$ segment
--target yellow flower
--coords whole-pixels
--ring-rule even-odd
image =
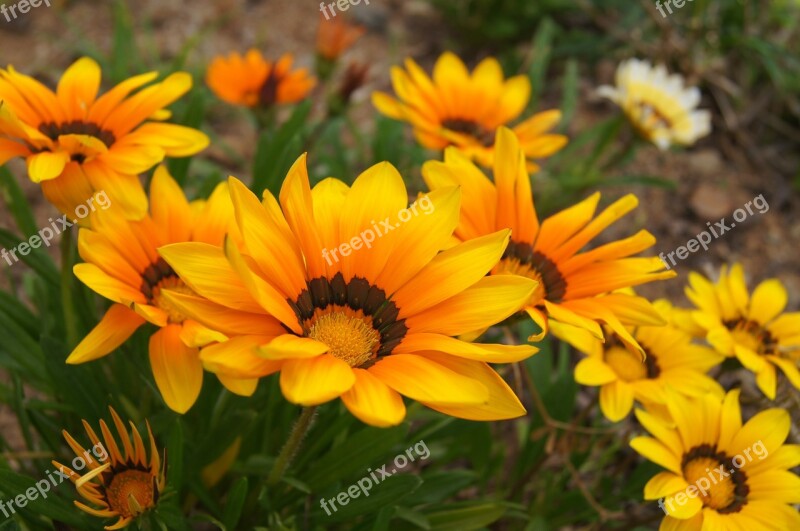
[[[410,122],[419,143],[428,148],[440,150],[453,145],[471,159],[486,167],[492,166],[495,155],[495,135],[498,127],[508,125],[520,116],[528,103],[531,89],[529,79],[523,75],[505,79],[499,63],[495,58],[485,58],[470,75],[462,61],[452,53],[446,52],[436,61],[432,79],[410,58],[405,61],[406,71],[396,65],[391,72],[393,86],[399,100],[381,92],[373,93],[373,103],[380,112],[393,119]],[[567,142],[566,136],[546,133],[556,125],[562,116],[559,110],[552,110],[536,114],[513,127],[527,159],[547,157],[560,150]],[[528,170],[536,171],[539,167],[530,161]]]
[[[794,388],[800,389],[800,312],[784,313],[788,298],[786,290],[778,279],[769,279],[759,284],[749,296],[743,270],[740,264],[734,264],[730,269],[723,267],[718,281],[714,284],[696,272],[690,274],[686,294],[697,308],[691,315],[694,330],[699,332],[719,352],[728,357],[736,357],[744,366],[755,374],[758,387],[769,399],[774,400],[776,395],[777,367],[781,369]]]
[[[176,412],[185,413],[194,403],[202,387],[203,368],[198,355],[198,347],[211,342],[227,339],[225,335],[209,329],[186,317],[162,295],[165,288],[189,294],[193,293],[157,253],[158,247],[171,243],[188,241],[201,242],[205,245],[220,245],[228,232],[235,231],[232,208],[226,184],[220,184],[207,201],[188,202],[179,186],[162,166],[155,171],[150,190],[150,214],[139,220],[127,220],[114,209],[96,211],[91,229],[81,229],[78,241],[79,254],[85,262],[74,266],[74,273],[84,284],[114,303],[96,327],[74,348],[66,363],[77,364],[94,360],[109,354],[127,340],[146,321],[160,328],[150,337],[149,348],[150,361],[156,383],[167,405]],[[255,381],[245,382],[223,377],[221,381],[229,390],[249,396],[255,389]],[[216,328],[223,332],[231,332],[223,327]]]
[[[605,344],[584,331],[577,330],[567,334],[571,344],[589,356],[579,362],[575,370],[575,380],[583,385],[600,386],[600,406],[604,416],[613,422],[621,421],[633,408],[634,399],[643,404],[666,404],[668,386],[689,397],[701,397],[708,392],[723,394],[722,387],[705,374],[710,368],[720,363],[723,357],[711,349],[690,343],[692,339],[689,335],[672,325],[665,326],[642,326],[630,331],[647,356],[644,360],[622,344],[611,334]],[[667,300],[658,300],[653,305],[667,323],[671,322],[672,306]]]
[[[142,74],[124,81],[98,98],[101,74],[98,64],[90,58],[81,58],[67,69],[60,81],[55,93],[31,77],[18,73],[12,66],[0,71],[0,165],[16,156],[25,157],[30,180],[41,184],[45,197],[62,212],[72,216],[76,206],[84,203],[97,192],[105,191],[112,203],[132,217],[140,217],[147,210],[147,201],[138,176],[164,160],[166,156],[183,157],[195,154],[209,145],[208,137],[197,130],[177,125],[154,122],[169,117],[166,107],[188,91],[192,83],[191,76],[185,72],[174,73],[161,82],[130,94],[157,78],[157,72]]]
[[[528,345],[518,346],[470,344],[451,337],[499,322],[518,310],[537,284],[526,278],[485,276],[503,253],[509,234],[507,229],[441,252],[458,223],[460,194],[455,186],[424,195],[409,208],[405,183],[394,167],[382,162],[363,172],[350,188],[339,180],[329,178],[310,189],[304,155],[288,171],[278,201],[267,191],[262,202],[234,177],[229,181],[236,217],[245,247],[241,253],[228,241],[223,249],[199,243],[170,244],[159,252],[192,290],[214,302],[213,306],[196,297],[167,290],[163,294],[185,314],[210,327],[238,327],[241,335],[203,349],[200,356],[209,370],[242,378],[260,377],[279,371],[282,393],[291,402],[311,407],[340,397],[348,409],[363,422],[378,426],[397,425],[406,415],[402,394],[448,415],[475,420],[494,420],[518,417],[526,412],[514,394],[488,363],[518,362],[537,351]]]
[[[83,421],[84,428],[94,446],[86,450],[67,432],[63,430],[63,435],[76,456],[72,469],[53,460],[53,465],[75,483],[78,494],[96,507],[91,507],[75,500],[76,506],[87,513],[102,518],[119,518],[113,525],[105,526],[106,530],[123,529],[141,515],[157,505],[166,483],[166,451],[162,461],[149,424],[146,420],[150,451],[149,461],[142,436],[131,421],[131,435],[113,408],[109,408],[124,451],[119,447],[107,424],[100,419],[102,443],[87,421]],[[86,474],[80,475],[75,471],[88,467]]]
[[[363,27],[349,24],[345,21],[343,16],[338,16],[330,20],[324,20],[320,17],[316,40],[316,50],[319,55],[329,61],[335,61],[358,39],[366,32]]]
[[[619,64],[616,74],[616,87],[602,86],[598,88],[598,94],[607,97],[620,106],[632,124],[643,137],[663,150],[673,144],[690,145],[711,132],[711,120],[709,110],[696,110],[701,98],[699,89],[695,87],[684,88],[684,79],[678,74],[670,75],[662,64],[653,68],[648,61],[630,59]]]
[[[512,229],[512,238],[500,261],[492,270],[492,275],[520,275],[539,281],[537,289],[524,310],[542,329],[542,333],[530,337],[531,342],[540,340],[549,330],[549,319],[587,330],[602,341],[603,334],[598,321],[607,324],[625,343],[642,352],[624,325],[658,325],[664,323],[646,299],[612,291],[674,276],[658,258],[630,257],[654,245],[656,239],[644,229],[633,236],[580,253],[588,243],[606,228],[636,207],[638,202],[634,195],[624,196],[595,217],[600,195],[596,193],[580,203],[539,222],[532,199],[530,181],[516,136],[507,128],[499,128],[495,146],[494,183],[456,149],[446,149],[444,162],[428,161],[422,168],[423,177],[431,190],[457,185],[461,187],[463,196],[461,218],[455,234],[459,240],[468,241],[502,229]]]
[[[291,70],[293,59],[292,54],[285,54],[275,63],[266,60],[258,50],[250,49],[245,56],[232,52],[227,58],[220,56],[214,58],[207,70],[206,81],[211,90],[222,100],[232,104],[253,108],[260,107],[270,107],[276,104],[297,102],[305,98],[317,82],[304,68]]]
[[[659,505],[666,514],[660,525],[660,531],[741,530],[773,529],[778,530],[800,529],[800,513],[789,505],[800,503],[800,478],[789,470],[800,464],[800,446],[783,444],[789,432],[791,421],[787,411],[775,408],[760,412],[743,425],[739,403],[739,390],[728,392],[724,399],[710,393],[701,399],[691,399],[673,392],[666,403],[674,423],[664,421],[642,410],[636,410],[636,417],[653,437],[637,437],[629,443],[639,453],[649,460],[667,469],[650,479],[643,491],[646,500],[660,500]]]

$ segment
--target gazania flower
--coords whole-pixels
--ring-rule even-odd
[[[499,63],[495,58],[485,58],[470,75],[461,59],[447,51],[436,61],[432,79],[410,58],[405,61],[406,71],[399,67],[392,67],[392,84],[399,100],[381,92],[373,93],[373,103],[380,112],[391,118],[408,122],[413,126],[416,138],[424,147],[439,150],[452,145],[483,166],[492,166],[495,154],[495,134],[498,127],[508,125],[519,117],[529,101],[531,88],[529,79],[523,75],[505,79]],[[560,150],[567,142],[566,136],[546,133],[560,121],[561,113],[557,109],[536,114],[512,128],[527,158],[534,159],[547,157]],[[530,172],[539,168],[535,164],[529,163]]]
[[[611,334],[605,344],[585,332],[569,334],[570,343],[589,356],[579,362],[575,370],[575,380],[582,385],[600,386],[600,406],[604,416],[613,422],[621,420],[628,415],[633,407],[634,399],[643,404],[657,403],[662,405],[666,403],[668,386],[690,397],[700,397],[711,391],[723,395],[722,387],[705,374],[710,368],[720,363],[723,357],[711,349],[693,344],[691,336],[669,324],[665,326],[642,326],[630,331],[647,356],[643,362],[638,352],[633,352]],[[667,323],[671,321],[672,308],[668,300],[655,301],[654,306]]]
[[[131,93],[156,79],[158,73],[152,72],[129,78],[98,98],[101,73],[98,64],[90,58],[81,58],[68,68],[59,82],[55,93],[33,78],[19,73],[12,66],[0,71],[0,166],[15,156],[25,157],[30,179],[41,185],[46,198],[65,214],[72,215],[76,206],[84,203],[97,192],[105,191],[113,204],[131,217],[140,217],[147,210],[147,201],[138,176],[164,160],[166,156],[183,157],[195,154],[206,147],[210,141],[203,133],[187,127],[150,121],[167,118],[170,114],[165,108],[191,89],[192,80],[188,73],[174,73],[161,82]]]
[[[524,414],[524,408],[507,385],[487,363],[515,362],[536,352],[531,346],[484,345],[470,344],[451,337],[504,320],[532,295],[536,282],[520,277],[486,277],[487,273],[501,256],[510,234],[507,229],[443,251],[458,223],[460,194],[455,186],[426,194],[407,209],[408,198],[404,182],[393,166],[383,162],[363,172],[350,188],[339,180],[327,179],[310,189],[304,155],[295,163],[284,181],[278,202],[268,191],[261,202],[238,179],[229,179],[235,214],[245,245],[241,252],[228,240],[224,249],[201,243],[172,244],[159,249],[161,254],[192,290],[216,304],[168,289],[162,293],[183,313],[212,328],[238,328],[242,333],[226,342],[204,348],[200,356],[209,369],[235,377],[255,378],[279,371],[282,394],[291,402],[311,407],[340,397],[348,409],[363,422],[378,426],[396,425],[406,417],[402,394],[448,415],[475,420],[509,419]]]
[[[514,134],[506,128],[500,128],[495,146],[494,183],[456,149],[446,149],[444,163],[430,160],[422,168],[423,177],[432,191],[459,184],[463,198],[461,218],[454,236],[463,241],[469,241],[502,229],[512,229],[512,238],[500,261],[490,272],[495,276],[519,275],[536,280],[539,285],[524,310],[541,328],[543,332],[528,339],[537,342],[549,331],[549,318],[591,332],[598,340],[604,338],[598,321],[607,324],[624,343],[642,352],[624,325],[658,325],[664,322],[645,299],[612,291],[674,276],[658,258],[630,257],[654,245],[656,239],[644,229],[633,236],[584,252],[580,252],[594,237],[637,206],[637,198],[629,194],[594,216],[600,197],[597,193],[578,204],[539,222],[531,194],[530,180],[524,164],[524,155]]]
[[[701,399],[690,399],[674,392],[666,403],[674,422],[665,422],[642,410],[636,410],[637,419],[654,437],[637,437],[629,443],[639,453],[649,460],[667,469],[650,479],[644,489],[645,500],[657,500],[665,515],[659,530],[699,531],[703,529],[738,530],[774,529],[779,530],[800,529],[800,513],[789,505],[800,503],[800,478],[789,470],[800,464],[800,445],[783,445],[790,430],[790,415],[784,410],[775,408],[759,412],[743,425],[739,403],[739,390],[728,392],[724,399],[710,394]]]
[[[99,324],[74,348],[66,363],[77,364],[94,360],[109,354],[122,344],[142,325],[148,322],[160,328],[150,338],[149,347],[150,361],[156,383],[167,405],[178,413],[184,413],[193,405],[200,392],[203,378],[203,368],[198,356],[198,347],[213,341],[225,340],[226,336],[206,328],[183,314],[163,296],[163,290],[168,288],[176,292],[193,293],[157,253],[159,246],[175,242],[194,241],[210,245],[220,245],[228,232],[234,231],[232,208],[226,184],[220,184],[207,201],[187,202],[182,190],[163,167],[158,167],[152,181],[150,191],[151,202],[149,215],[137,221],[126,220],[115,210],[97,211],[91,229],[82,229],[79,234],[78,245],[80,255],[85,262],[74,266],[74,274],[94,291],[114,302]],[[243,382],[223,377],[221,382],[232,391],[247,395],[254,391],[256,381]],[[224,332],[227,327],[221,326],[216,329]]]
[[[106,530],[124,529],[138,517],[158,504],[159,498],[166,485],[166,450],[162,461],[149,424],[146,420],[150,451],[149,459],[140,433],[131,421],[131,434],[113,408],[109,408],[122,446],[122,452],[111,431],[104,421],[100,419],[102,442],[86,420],[82,422],[91,442],[94,446],[86,450],[65,430],[63,435],[77,457],[72,462],[72,469],[55,461],[53,465],[75,483],[78,493],[94,507],[75,500],[76,506],[87,513],[102,518],[119,518],[113,525],[105,526]],[[82,475],[77,472],[88,466],[88,471]]]
[[[316,39],[316,49],[319,56],[329,61],[335,61],[357,40],[365,33],[365,29],[360,26],[348,24],[342,16],[336,16],[329,20],[320,19]]]
[[[211,90],[222,100],[232,104],[254,108],[258,107],[265,108],[277,104],[298,102],[306,97],[317,81],[303,68],[291,70],[293,59],[292,54],[285,54],[275,63],[266,60],[258,50],[250,49],[244,57],[237,53],[231,53],[227,58],[219,56],[212,61],[207,70],[206,81]]]
[[[736,357],[742,365],[755,374],[757,385],[766,396],[772,400],[776,397],[777,366],[795,388],[800,389],[800,312],[783,313],[788,299],[786,290],[778,279],[769,279],[759,284],[749,296],[743,270],[740,264],[734,264],[730,269],[723,267],[718,281],[714,284],[700,274],[692,272],[689,277],[689,284],[685,293],[697,308],[691,315],[695,325],[704,332],[705,339],[719,352],[728,357]]]
[[[598,94],[607,97],[620,106],[633,126],[643,137],[663,150],[674,144],[690,145],[711,132],[711,120],[709,110],[696,110],[701,98],[699,89],[695,87],[684,87],[684,80],[680,75],[674,74],[670,75],[662,64],[653,68],[648,61],[630,59],[619,64],[616,74],[616,87],[602,86],[598,88]]]

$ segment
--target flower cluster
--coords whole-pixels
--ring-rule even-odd
[[[574,369],[575,382],[598,388],[599,411],[612,423],[634,416],[653,437],[637,437],[629,443],[639,454],[667,469],[646,483],[645,499],[667,499],[662,529],[757,529],[769,510],[775,529],[799,528],[800,479],[790,469],[800,464],[800,447],[786,443],[791,419],[781,407],[764,408],[743,425],[738,391],[722,375],[734,374],[746,389],[751,379],[770,402],[779,398],[780,381],[800,390],[800,312],[786,312],[788,293],[778,279],[765,280],[749,294],[742,265],[724,266],[716,283],[694,272],[685,291],[694,308],[683,308],[664,299],[650,301],[632,288],[677,277],[659,258],[647,254],[657,241],[651,232],[623,227],[624,237],[609,232],[631,223],[639,201],[633,193],[605,203],[599,192],[590,193],[546,216],[535,183],[545,159],[569,148],[559,109],[528,113],[532,83],[526,74],[507,78],[496,58],[484,58],[471,72],[453,52],[439,56],[430,75],[411,58],[390,70],[393,95],[375,90],[371,103],[385,116],[409,124],[419,145],[443,153],[419,167],[426,189],[409,193],[409,180],[392,163],[376,161],[357,175],[316,179],[309,172],[320,127],[302,142],[312,154],[292,153],[278,183],[232,177],[202,188],[211,193],[196,200],[167,168],[165,158],[196,155],[210,143],[207,135],[193,128],[167,123],[170,105],[192,88],[189,73],[174,73],[157,83],[154,71],[130,78],[98,97],[101,77],[97,62],[83,57],[66,70],[54,91],[10,66],[0,71],[0,165],[17,156],[25,159],[29,180],[40,184],[45,198],[64,213],[102,190],[113,207],[92,212],[77,233],[78,264],[65,260],[65,279],[76,278],[107,304],[89,332],[70,344],[66,364],[82,365],[146,343],[153,385],[174,418],[191,413],[215,378],[241,401],[256,400],[261,381],[270,378],[287,402],[306,407],[297,426],[309,428],[317,407],[330,402],[371,427],[398,427],[420,406],[456,418],[484,422],[526,416],[525,396],[504,377],[554,339],[585,353]],[[205,73],[206,84],[219,99],[250,111],[264,143],[277,137],[278,106],[298,103],[329,87],[343,54],[367,31],[340,21],[320,23],[315,75],[294,65],[290,53],[272,61],[256,49],[213,58]],[[105,529],[122,529],[157,507],[167,488],[166,464],[147,421],[148,451],[134,422],[129,430],[111,408],[118,437],[100,420],[102,441],[86,421],[82,421],[91,443],[108,448],[109,463],[91,463],[84,475],[59,463],[87,504],[75,502],[86,514],[118,520]],[[710,132],[709,112],[696,110],[701,92],[646,61],[630,60],[619,66],[615,86],[599,90],[621,107],[637,135],[661,148],[691,144]],[[683,504],[677,495],[758,441],[770,456],[742,467]],[[339,91],[330,91],[326,119],[343,115],[366,79],[367,67],[349,63]],[[244,444],[239,436],[202,473],[206,484],[214,484],[228,470]],[[294,434],[272,469],[279,479],[303,435]],[[392,226],[396,213],[421,206],[426,214]],[[385,219],[380,239],[356,239],[378,221]],[[277,167],[284,150],[256,158]],[[65,431],[66,443],[79,456],[87,451]],[[520,341],[508,340],[518,326],[528,331]],[[327,249],[342,249],[335,262],[324,258]],[[150,171],[148,188],[139,178]]]

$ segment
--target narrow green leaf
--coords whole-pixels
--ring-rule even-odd
[[[478,529],[485,527],[499,520],[507,512],[507,506],[500,503],[493,503],[482,502],[466,504],[456,508],[440,510],[434,512],[428,513],[428,517],[431,524],[431,529],[437,531],[444,531],[448,530],[459,531],[466,531]]]
[[[18,262],[14,258],[25,263],[30,267],[43,279],[54,286],[59,286],[59,273],[53,261],[48,254],[44,251],[42,247],[34,248],[30,248],[27,239],[25,242],[28,247],[28,252],[23,255],[20,251],[18,247],[23,241],[16,236],[5,229],[0,229],[0,249],[6,251],[6,256],[1,259],[0,266],[14,265]],[[12,249],[15,254],[11,255]]]
[[[249,488],[247,477],[243,477],[233,487],[228,495],[225,507],[223,513],[222,520],[227,530],[232,531],[236,529],[241,517],[243,508],[245,503]]]
[[[38,230],[34,215],[22,190],[15,178],[4,165],[0,169],[0,192],[14,219],[18,228],[22,234],[31,235],[36,234]]]

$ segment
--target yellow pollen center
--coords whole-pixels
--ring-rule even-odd
[[[122,517],[134,517],[154,506],[153,478],[149,473],[139,470],[131,469],[114,475],[106,490],[107,498],[110,509],[117,512]],[[136,501],[133,504],[131,498]],[[140,509],[136,509],[137,503]]]
[[[357,367],[362,365],[374,356],[380,343],[380,334],[362,317],[351,315],[342,311],[333,311],[333,312],[317,316],[310,327],[307,334],[311,338],[326,344],[329,348],[329,353],[335,357],[347,363],[352,367]]]
[[[630,382],[647,378],[647,365],[635,354],[622,347],[614,346],[605,351],[604,358],[605,363],[610,366],[620,379]]]
[[[735,484],[730,477],[719,478],[717,471],[721,463],[716,459],[709,457],[698,457],[688,462],[684,467],[684,478],[690,486],[697,486],[699,480],[706,493],[698,490],[698,495],[705,506],[717,510],[727,508],[735,501]],[[711,483],[710,488],[705,488],[706,483]]]
[[[165,278],[153,289],[153,295],[152,300],[153,304],[167,313],[169,322],[179,324],[183,322],[186,318],[167,298],[162,296],[161,290],[166,289],[183,294],[192,295],[197,295],[192,289],[185,285],[183,281],[174,276]]]
[[[492,273],[494,275],[502,275],[502,274],[522,276],[539,282],[527,304],[536,305],[540,303],[545,299],[547,295],[544,282],[541,275],[538,270],[530,265],[522,263],[519,258],[505,258],[500,261]]]

